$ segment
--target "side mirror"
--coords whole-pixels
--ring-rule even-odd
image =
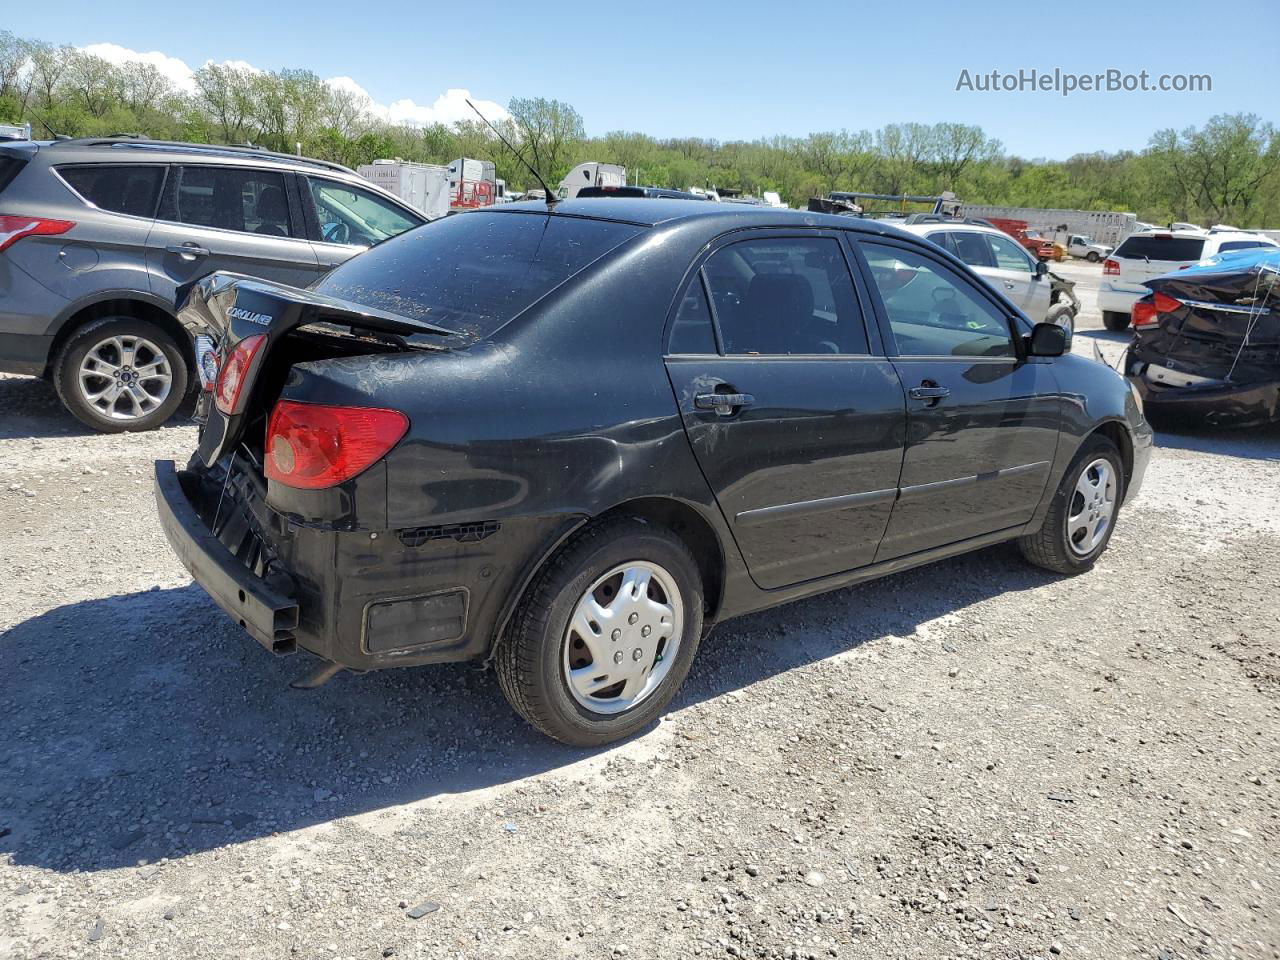
[[[1038,279],[1046,275],[1049,271],[1049,264],[1045,261],[1037,260],[1034,273],[1034,276]]]
[[[1027,352],[1029,356],[1054,357],[1063,355],[1067,351],[1068,342],[1066,329],[1056,323],[1040,322],[1035,325],[1027,341]]]

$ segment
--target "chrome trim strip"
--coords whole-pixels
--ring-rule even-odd
[[[958,488],[981,482],[986,482],[997,479],[1003,479],[1050,467],[1050,461],[1038,461],[1031,463],[1003,468],[985,473],[903,487],[899,490],[899,499],[907,499],[935,493],[948,489]]]
[[[1199,309],[1228,313],[1241,314],[1252,316],[1265,316],[1271,314],[1271,309],[1267,307],[1258,307],[1190,300],[1179,300],[1183,305]]]
[[[739,512],[735,517],[735,523],[746,526],[793,516],[799,516],[836,511],[852,507],[871,505],[896,499],[898,492],[895,488],[886,489],[776,505]]]

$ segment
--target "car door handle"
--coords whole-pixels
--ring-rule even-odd
[[[1005,288],[1011,290],[1015,288],[1016,284],[1012,281],[1004,280],[1003,284]]]
[[[910,388],[909,395],[912,399],[921,400],[937,400],[945,398],[951,394],[948,388],[936,385],[922,385]]]
[[[750,406],[754,403],[754,395],[739,393],[710,393],[694,395],[694,404],[696,408],[706,410],[714,410],[719,416],[730,416],[742,408]]]
[[[181,244],[171,244],[166,246],[166,251],[172,253],[191,258],[206,256],[210,255],[210,250],[192,243],[185,243]]]

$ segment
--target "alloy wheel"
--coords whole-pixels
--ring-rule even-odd
[[[101,416],[114,420],[136,420],[151,414],[165,402],[172,388],[173,374],[169,360],[159,346],[145,338],[118,334],[98,342],[85,353],[78,372],[78,383],[83,399]]]

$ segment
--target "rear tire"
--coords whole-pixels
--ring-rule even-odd
[[[1123,461],[1116,446],[1107,438],[1097,434],[1085,441],[1065,472],[1040,530],[1018,539],[1018,544],[1025,558],[1033,564],[1061,574],[1074,575],[1089,570],[1106,549],[1115,527],[1124,493]]]
[[[75,331],[63,346],[53,365],[52,378],[61,403],[82,423],[100,432],[149,431],[161,425],[177,410],[187,391],[189,376],[185,353],[168,333],[151,322],[127,315],[98,319]]]
[[[1129,313],[1113,311],[1102,311],[1102,317],[1104,326],[1108,331],[1119,332],[1125,330],[1129,325],[1132,317]]]
[[[587,747],[605,744],[634,734],[658,718],[687,676],[702,632],[703,590],[696,562],[684,542],[668,530],[633,517],[620,517],[588,527],[560,550],[534,580],[493,656],[499,685],[512,707],[537,730],[568,745]],[[632,593],[628,583],[641,584],[637,576],[628,581],[628,573],[647,573],[642,593]],[[582,629],[592,633],[584,642]]]

